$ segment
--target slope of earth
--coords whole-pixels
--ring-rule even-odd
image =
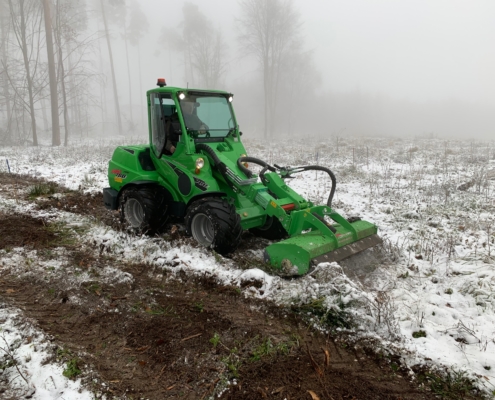
[[[17,213],[0,213],[1,241],[0,291],[1,301],[21,309],[24,315],[42,331],[50,343],[51,355],[46,362],[65,363],[72,368],[71,378],[81,377],[84,385],[99,398],[129,399],[133,398],[162,399],[166,398],[203,399],[207,398],[244,399],[274,398],[287,399],[428,399],[435,397],[409,380],[410,376],[389,361],[368,353],[360,346],[350,347],[340,340],[313,330],[295,313],[265,301],[244,298],[239,287],[221,285],[213,276],[191,277],[186,274],[170,277],[164,270],[145,263],[126,263],[79,243],[76,236],[54,220]],[[62,209],[67,208],[89,214],[94,197],[76,192],[37,202],[42,210],[47,208],[47,202]],[[2,175],[2,192],[15,186],[19,193],[27,193],[22,187],[31,183],[20,177]],[[22,392],[10,390],[0,375],[4,398],[16,398]],[[14,267],[4,267],[16,255],[27,255]],[[90,279],[77,281],[77,276],[88,274]],[[109,218],[109,226],[116,222]]]

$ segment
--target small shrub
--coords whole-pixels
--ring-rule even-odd
[[[218,343],[219,345],[220,339],[220,335],[217,333],[215,333],[213,337],[209,340],[213,345],[213,347],[217,347]]]
[[[276,349],[278,353],[283,355],[287,355],[290,353],[291,349],[294,345],[294,343],[279,343],[276,347]]]
[[[412,333],[413,338],[418,338],[425,337],[427,336],[425,331],[421,330],[417,331],[416,331]]]
[[[442,372],[428,371],[419,374],[418,379],[419,383],[426,383],[434,394],[444,399],[459,400],[469,398],[485,398],[477,387],[472,379],[468,377],[466,373],[462,371],[448,370]]]
[[[229,372],[230,375],[235,378],[239,378],[239,368],[241,367],[242,363],[242,362],[236,354],[232,353],[222,359],[222,361],[227,368]]]
[[[260,345],[255,348],[250,359],[252,361],[259,361],[263,356],[267,356],[271,354],[275,351],[274,347],[271,342],[270,338],[266,338]]]
[[[78,361],[75,357],[67,362],[67,366],[63,373],[64,376],[70,379],[74,378],[81,373],[80,369],[78,367]]]
[[[321,324],[329,328],[340,328],[349,329],[353,328],[351,315],[346,310],[346,308],[350,307],[351,303],[344,304],[342,301],[338,305],[339,309],[329,309],[324,306],[325,298],[316,299],[309,303],[291,307],[292,311],[305,314],[309,314],[318,318]]]
[[[453,290],[451,288],[447,288],[444,292],[446,294],[451,295],[453,294]]]
[[[42,183],[38,183],[31,187],[29,191],[29,197],[32,198],[48,195],[56,193],[56,184],[52,182],[44,183],[43,181]]]

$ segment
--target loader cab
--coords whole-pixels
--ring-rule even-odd
[[[180,157],[179,154],[195,154],[195,143],[223,142],[229,135],[234,142],[240,142],[240,135],[232,105],[233,95],[225,92],[194,90],[166,87],[148,92],[150,142],[152,151],[158,159],[163,155],[170,156],[174,158]],[[166,150],[167,141],[177,148],[173,154]]]

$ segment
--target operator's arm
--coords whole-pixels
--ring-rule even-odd
[[[209,129],[208,125],[207,125],[196,115],[197,120],[197,124],[199,127],[198,131],[199,131],[200,134],[205,134]]]
[[[168,119],[166,123],[166,139],[165,150],[169,152],[170,154],[174,153],[175,149],[176,149],[175,145],[173,144],[177,142],[177,140],[176,135],[174,131],[174,122],[172,119]]]
[[[175,149],[176,149],[175,147],[170,140],[167,140],[166,144],[165,145],[165,149],[170,153],[174,153]]]

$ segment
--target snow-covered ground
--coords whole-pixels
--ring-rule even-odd
[[[3,373],[5,381],[9,382],[10,390],[17,394],[22,393],[23,398],[69,400],[73,399],[82,400],[90,400],[94,397],[86,390],[81,390],[79,381],[74,381],[66,378],[63,373],[65,366],[52,362],[47,348],[50,344],[45,335],[21,315],[21,311],[4,305],[0,300],[0,320],[1,324],[0,337],[0,359],[2,366],[8,366]],[[18,363],[15,367],[13,359]]]
[[[226,283],[239,285],[243,280],[256,279],[263,283],[260,288],[249,287],[245,294],[272,300],[281,304],[306,303],[316,299],[324,299],[324,305],[330,309],[339,309],[339,304],[355,319],[357,335],[379,339],[383,347],[401,353],[407,365],[422,364],[450,368],[478,379],[478,384],[488,392],[495,390],[495,300],[493,291],[495,277],[495,143],[430,139],[357,138],[339,139],[334,137],[324,141],[289,142],[264,144],[260,141],[245,140],[248,154],[280,165],[323,165],[333,169],[338,181],[333,207],[346,216],[357,215],[377,224],[386,249],[393,261],[379,268],[364,285],[346,275],[338,264],[321,264],[309,275],[293,280],[282,279],[257,269],[243,270],[230,260],[219,259],[210,252],[188,246],[174,248],[161,239],[129,236],[92,221],[80,240],[98,247],[103,246],[115,255],[127,260],[147,261],[174,271],[182,270],[192,273],[211,273]],[[7,159],[12,172],[42,177],[74,189],[81,189],[88,192],[99,191],[107,185],[107,164],[114,148],[125,140],[76,143],[67,148],[0,148],[0,171],[7,171]],[[31,343],[16,348],[22,362],[20,367],[30,371],[30,383],[41,389],[32,398],[60,398],[85,399],[88,393],[77,393],[75,383],[64,378],[56,364],[41,364],[44,348]],[[307,172],[288,183],[297,191],[317,203],[325,203],[331,184],[322,172]],[[0,309],[4,344],[17,346],[22,337],[42,337],[33,326],[15,323],[18,311]],[[0,192],[0,210],[14,210],[35,215],[41,213],[20,200],[13,201]],[[4,265],[13,267],[12,257],[26,257],[22,252],[0,253]],[[50,397],[51,379],[55,388],[65,387],[64,397]],[[262,257],[253,251],[253,258]],[[69,214],[58,217],[71,219]]]

